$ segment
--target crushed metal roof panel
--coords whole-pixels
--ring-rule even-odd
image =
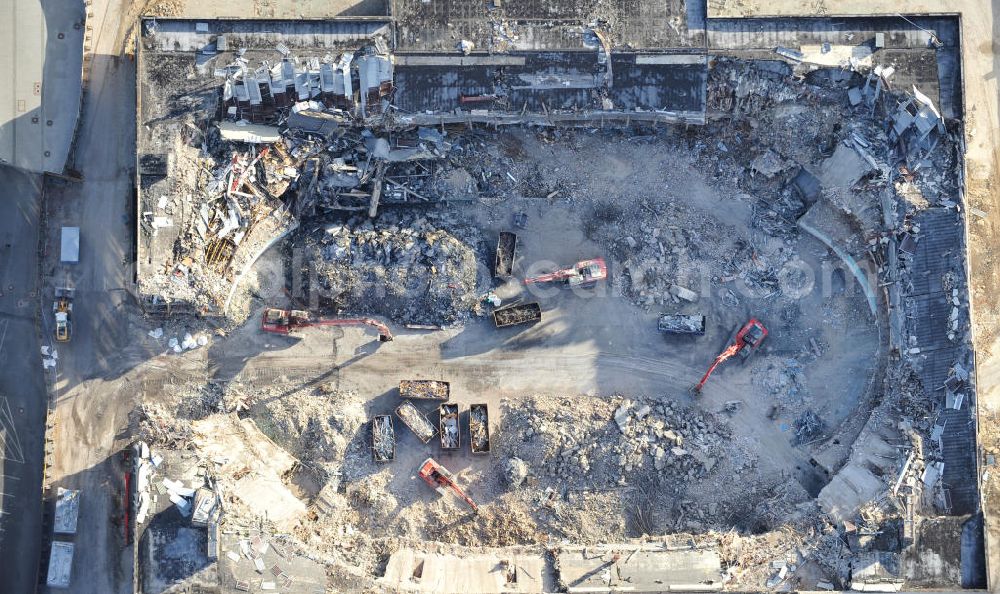
[[[477,47],[491,52],[545,50],[568,50],[584,48],[581,25],[592,21],[597,13],[613,24],[612,33],[615,45],[642,49],[700,47],[704,45],[704,3],[681,0],[634,0],[630,2],[603,4],[596,0],[567,2],[563,0],[504,0],[498,10],[492,3],[475,0],[396,0],[392,9],[397,18],[397,48],[416,51],[453,50],[457,38],[472,41]]]
[[[404,113],[449,112],[459,109],[490,108],[501,111],[546,113],[555,110],[603,110],[609,107],[599,97],[597,90],[602,87],[600,75],[607,70],[599,61],[597,51],[581,52],[541,52],[513,54],[502,58],[502,65],[495,65],[497,57],[490,56],[480,61],[466,57],[455,57],[450,63],[438,56],[400,55],[396,65],[394,105]],[[607,92],[610,108],[618,111],[653,110],[704,113],[708,66],[704,54],[666,54],[658,55],[623,53],[613,53],[611,59],[614,74],[611,87]],[[505,106],[469,102],[469,97],[483,97],[497,93],[497,78],[510,85]]]

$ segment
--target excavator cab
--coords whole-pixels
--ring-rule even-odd
[[[587,286],[604,279],[607,275],[606,265],[603,259],[598,259],[583,261],[578,264],[574,275],[568,278],[568,284],[571,286]]]
[[[286,334],[307,322],[309,318],[308,312],[297,310],[285,310],[274,308],[266,309],[262,318],[262,329],[267,332]]]
[[[747,360],[768,334],[767,329],[756,319],[752,318],[741,330],[737,337],[737,341],[743,345],[739,352],[742,360]]]

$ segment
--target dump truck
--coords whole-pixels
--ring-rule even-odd
[[[491,438],[489,424],[489,418],[488,405],[484,403],[470,405],[469,418],[470,450],[472,454],[484,455],[489,453],[491,449]]]
[[[706,317],[702,315],[662,314],[658,321],[658,331],[673,334],[704,335],[706,327]]]
[[[387,462],[395,459],[396,441],[392,419],[391,415],[377,415],[373,417],[371,425],[372,439],[372,447],[373,457],[376,462]]]
[[[515,233],[503,231],[505,232],[500,232],[498,242],[496,253],[494,275],[499,278],[509,278],[512,272],[517,241],[517,237]]]
[[[524,324],[534,323],[541,320],[541,310],[540,305],[536,302],[532,302],[513,305],[506,307],[494,310],[493,315],[494,323],[497,328],[501,328]]]
[[[75,263],[79,262],[80,245],[80,227],[61,227],[61,242],[60,261],[63,263]]]
[[[55,291],[55,299],[53,303],[54,323],[54,337],[57,342],[69,342],[72,336],[72,322],[73,300],[75,290],[71,288],[57,288]]]
[[[440,380],[401,380],[399,383],[399,393],[401,398],[407,399],[436,400],[447,401],[450,397],[450,386],[449,382]]]
[[[444,403],[439,406],[439,430],[441,446],[442,450],[456,450],[460,449],[461,433],[460,431],[459,418],[460,409],[458,403]]]
[[[411,401],[406,400],[396,408],[396,414],[407,427],[424,443],[427,444],[436,433],[434,426],[427,418]]]

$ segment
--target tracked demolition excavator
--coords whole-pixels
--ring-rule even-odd
[[[755,351],[767,336],[768,332],[764,325],[755,318],[751,318],[737,333],[734,342],[718,355],[694,389],[695,393],[700,392],[711,375],[720,364],[738,354],[745,360]]]
[[[607,278],[607,265],[602,257],[578,262],[571,267],[546,274],[524,279],[524,285],[558,282],[564,283],[571,287],[581,286],[586,287],[593,286],[596,282]]]
[[[301,310],[285,310],[274,308],[269,308],[264,311],[261,327],[263,331],[267,332],[287,335],[298,330],[311,327],[338,326],[371,326],[379,332],[379,342],[387,342],[393,340],[393,336],[387,326],[377,320],[369,318],[312,318],[308,312]]]
[[[449,491],[463,500],[472,508],[474,512],[478,512],[478,507],[474,501],[458,486],[454,479],[454,475],[437,462],[432,458],[428,458],[421,465],[418,473],[421,479],[423,479],[427,485],[436,490],[443,495],[448,493]]]

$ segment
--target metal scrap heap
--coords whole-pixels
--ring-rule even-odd
[[[437,380],[400,380],[399,387],[400,396],[404,398],[434,399],[439,400],[448,400],[450,395],[450,386],[448,382]]]
[[[373,455],[376,461],[390,461],[394,459],[395,455],[395,435],[391,416],[387,415],[376,415],[372,421],[372,441]]]

